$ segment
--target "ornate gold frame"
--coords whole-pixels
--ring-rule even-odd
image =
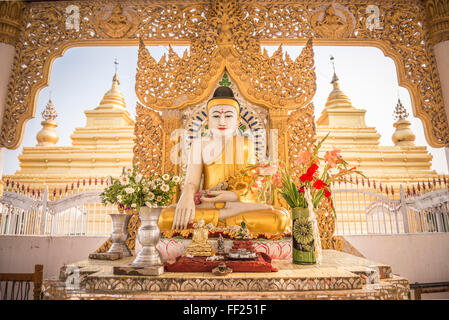
[[[252,35],[262,43],[304,44],[308,38],[313,38],[316,45],[352,45],[375,46],[394,60],[397,67],[399,83],[410,91],[414,115],[422,120],[427,140],[432,147],[446,146],[449,142],[449,132],[435,60],[431,46],[424,5],[420,0],[340,0],[330,4],[326,0],[276,1],[253,1],[249,0],[233,1],[214,1],[214,6],[239,7],[245,14],[240,22],[253,28]],[[0,136],[2,146],[12,149],[20,146],[26,121],[34,116],[38,91],[48,85],[52,62],[69,48],[80,46],[125,45],[137,45],[139,36],[146,42],[155,44],[203,42],[202,47],[207,47],[211,35],[215,37],[214,32],[206,22],[212,11],[210,1],[167,1],[163,5],[158,1],[128,1],[106,0],[92,2],[78,0],[73,2],[49,2],[29,3],[25,9],[22,28],[19,34]],[[66,13],[66,8],[71,5],[78,6],[80,19],[79,30],[66,28],[66,23],[74,12]],[[376,5],[379,11],[378,21],[373,8],[368,11],[368,5]],[[224,22],[217,18],[212,21],[212,26],[219,27]]]

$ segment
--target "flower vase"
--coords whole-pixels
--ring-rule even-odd
[[[158,226],[158,222],[161,211],[165,207],[148,208],[150,207],[142,206],[139,213],[141,222],[141,226],[138,231],[137,238],[142,247],[134,260],[131,264],[132,267],[141,267],[153,270],[149,275],[159,275],[163,273],[163,266],[160,253],[156,248],[156,246],[160,238],[160,230]]]
[[[111,238],[112,244],[107,253],[120,253],[122,257],[127,257],[131,256],[131,253],[127,247],[125,243],[127,239],[128,235],[128,224],[131,217],[132,216],[119,213],[112,213],[108,215],[110,216],[112,221],[112,228],[113,230],[111,234]]]
[[[292,248],[292,253],[293,263],[298,264],[315,264],[316,260],[315,245],[313,229],[313,224],[309,218],[309,209],[307,208],[297,207],[292,209],[292,239],[293,243]]]

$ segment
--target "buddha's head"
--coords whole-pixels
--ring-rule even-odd
[[[239,102],[235,99],[232,91],[229,87],[221,86],[216,89],[213,96],[209,101],[207,105],[208,121],[209,128],[213,135],[220,136],[232,135],[238,128],[240,108]]]

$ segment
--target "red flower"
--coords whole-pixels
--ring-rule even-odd
[[[327,184],[323,181],[319,179],[318,180],[317,179],[313,185],[314,188],[318,189],[318,190],[323,188],[327,186]]]
[[[304,191],[305,187],[303,186],[298,189],[298,193],[304,193]]]
[[[327,191],[329,190],[325,188],[324,191],[324,196],[329,199],[330,195],[331,197],[331,192],[329,191]]]
[[[313,175],[314,174],[310,175],[307,173],[305,174],[304,174],[300,176],[300,180],[304,183],[306,181],[312,181],[313,179]]]
[[[318,165],[316,163],[312,163],[311,167],[307,170],[306,174],[309,175],[313,175],[318,169]]]
[[[312,164],[308,169],[306,173],[300,176],[301,181],[303,182],[307,181],[311,181],[313,180],[313,176],[318,169],[318,165],[316,163],[312,163]]]

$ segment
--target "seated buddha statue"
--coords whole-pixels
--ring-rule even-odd
[[[282,208],[277,208],[259,201],[255,190],[248,192],[250,177],[244,174],[250,164],[255,164],[257,160],[254,145],[249,138],[241,136],[238,132],[240,120],[240,106],[231,89],[223,86],[216,89],[213,96],[207,103],[207,117],[210,134],[197,138],[192,142],[184,185],[178,204],[170,206],[162,211],[159,220],[159,226],[162,231],[186,229],[190,224],[203,219],[206,224],[212,223],[216,227],[226,227],[240,224],[243,220],[252,233],[283,233],[290,224],[290,217],[288,211]],[[201,192],[201,203],[196,205],[194,200],[196,192]],[[203,187],[200,191],[202,176],[203,175]]]
[[[186,253],[195,256],[212,256],[212,249],[210,244],[208,241],[208,229],[204,225],[204,220],[199,218],[199,221],[194,224],[194,228],[192,240],[191,244],[186,248]]]

